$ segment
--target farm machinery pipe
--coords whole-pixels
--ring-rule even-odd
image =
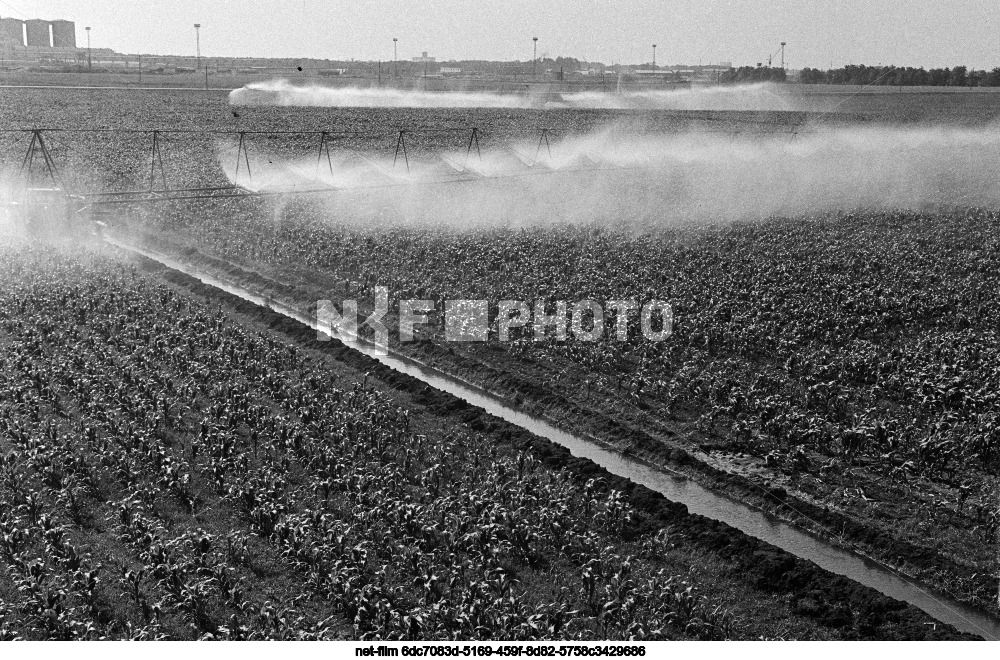
[[[222,199],[248,197],[271,197],[306,194],[310,195],[358,190],[400,188],[416,185],[432,185],[513,179],[528,176],[603,172],[650,171],[657,165],[600,165],[591,159],[578,159],[574,165],[557,167],[554,162],[549,128],[532,129],[538,137],[533,157],[506,146],[524,165],[524,170],[495,174],[478,173],[468,168],[474,147],[480,164],[483,160],[478,127],[451,127],[413,130],[403,129],[393,133],[353,131],[285,131],[201,129],[116,129],[12,128],[0,129],[0,134],[23,133],[30,136],[29,145],[20,164],[26,187],[30,187],[36,154],[41,152],[45,172],[55,188],[70,196],[63,186],[45,134],[51,132],[62,134],[122,134],[150,136],[148,175],[145,188],[119,191],[104,190],[79,192],[72,197],[86,202],[87,208],[98,209],[103,206],[142,204],[169,201]],[[164,134],[229,136],[238,137],[233,182],[229,185],[172,187],[168,185],[163,147]],[[251,136],[285,136],[317,136],[319,140],[316,165],[311,182],[314,187],[295,187],[288,189],[253,190],[254,179],[249,152]],[[346,150],[381,174],[397,179],[393,182],[353,186],[339,186],[320,180],[319,169],[325,154],[331,177],[335,174],[329,145],[333,139],[368,138],[383,138],[391,135],[396,138],[391,168],[385,168],[365,154],[348,146]],[[407,175],[412,173],[409,135],[424,133],[469,133],[464,161],[460,164],[440,154],[437,159],[450,167],[451,176],[418,179],[401,179],[392,172],[402,155]],[[793,129],[787,133],[794,138],[799,132]],[[156,189],[157,178],[161,187]],[[586,162],[592,166],[581,167]]]

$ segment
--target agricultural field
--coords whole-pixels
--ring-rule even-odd
[[[637,314],[629,320],[631,341],[536,341],[530,328],[512,331],[513,342],[445,343],[440,315],[415,342],[392,344],[393,349],[462,376],[575,430],[582,430],[620,449],[673,467],[824,534],[836,529],[846,543],[981,606],[995,609],[999,482],[997,477],[995,339],[997,213],[973,209],[952,214],[856,214],[642,236],[588,229],[494,230],[475,234],[444,231],[353,231],[287,223],[276,233],[272,226],[215,222],[181,225],[198,238],[177,245],[201,250],[223,261],[201,263],[301,305],[328,297],[372,299],[371,286],[385,285],[402,298],[445,299],[533,300],[551,295],[553,299],[668,298],[674,302],[675,332],[669,341],[651,345],[639,335]],[[503,264],[532,263],[527,271]]]
[[[96,252],[73,258],[49,248],[5,251],[3,500],[9,504],[3,516],[3,636],[53,639],[222,637],[227,639],[330,638],[348,631],[362,638],[472,638],[733,636],[732,615],[695,591],[692,576],[669,574],[670,534],[660,531],[630,544],[623,541],[636,516],[620,493],[592,480],[582,485],[541,467],[533,454],[485,445],[481,436],[426,428],[368,382],[325,370],[322,359],[232,321],[221,311],[146,277],[118,258]],[[551,582],[551,574],[582,574],[580,585]],[[623,611],[612,614],[604,587],[612,587]]]
[[[920,638],[953,630],[921,626],[919,613],[696,516],[495,420],[462,419],[464,412],[370,365],[349,364],[335,342],[321,345],[249,307],[142,262],[130,265],[98,248],[82,257],[20,244],[3,256],[7,318],[2,329],[7,400],[3,497],[13,503],[4,520],[3,635],[37,638],[137,637],[212,638]],[[486,299],[495,320],[499,300],[670,300],[674,334],[665,342],[643,342],[637,314],[622,320],[628,341],[536,340],[529,325],[504,342],[449,344],[438,313],[412,343],[392,337],[391,349],[483,387],[525,410],[775,514],[996,616],[1000,490],[996,394],[997,210],[985,206],[898,211],[850,208],[693,227],[607,221],[448,225],[400,224],[392,204],[329,208],[319,196],[165,202],[107,219],[125,236],[307,311],[320,299],[372,301],[375,286],[389,287],[392,299]],[[5,89],[0,126],[253,131],[346,131],[337,147],[372,156],[390,153],[404,128],[415,164],[441,150],[461,149],[475,125],[484,151],[549,133],[554,141],[603,129],[772,136],[906,118],[903,106],[839,114],[574,110],[358,109],[231,106],[220,93]],[[52,133],[48,140],[65,186],[79,190],[143,188],[150,177],[148,133]],[[164,135],[164,178],[174,187],[229,185],[233,136]],[[316,158],[316,135],[253,135],[252,151],[279,159]],[[3,163],[16,169],[26,136],[0,134]],[[978,98],[961,119],[974,128],[991,120],[992,107]]]
[[[0,578],[0,633],[3,639],[726,639],[768,637],[847,638],[950,638],[955,631],[927,627],[920,613],[697,516],[540,441],[332,344],[317,342],[309,330],[157,266],[102,247],[18,245],[0,251],[3,282],[3,432],[0,473],[3,574]]]

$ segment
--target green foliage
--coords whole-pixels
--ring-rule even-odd
[[[1000,86],[1000,68],[995,68],[990,71],[970,69],[964,66],[949,68],[926,69],[922,68],[886,66],[848,65],[841,68],[826,70],[807,68],[801,69],[799,82],[806,84],[836,84],[894,86],[926,86],[991,87]]]
[[[545,470],[531,453],[506,454],[479,437],[460,433],[426,435],[412,430],[410,414],[363,381],[341,389],[297,349],[228,321],[223,312],[200,305],[96,252],[83,262],[47,248],[0,249],[0,269],[10,286],[0,296],[0,325],[10,348],[0,359],[4,450],[0,455],[0,497],[14,505],[0,514],[0,548],[18,597],[0,605],[0,636],[52,639],[318,639],[334,637],[334,619],[348,621],[359,639],[603,639],[718,638],[736,634],[728,618],[679,577],[664,574],[654,551],[635,559],[621,553],[633,513],[624,495],[596,479],[577,484],[570,475]],[[301,593],[290,603],[256,600],[252,577],[269,565],[287,571]],[[103,521],[114,532],[102,541],[117,548],[110,570],[79,548]],[[211,509],[222,510],[211,532],[198,522]],[[49,397],[59,397],[61,415],[46,403]],[[642,547],[665,549],[659,536]],[[552,576],[574,576],[557,585]]]

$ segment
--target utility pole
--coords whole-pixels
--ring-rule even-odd
[[[538,38],[536,35],[533,39],[533,76],[537,74],[537,44]]]
[[[398,59],[397,50],[397,46],[398,38],[393,38],[394,57],[393,64],[394,62],[393,71],[393,78],[398,77],[398,70],[397,63]]]
[[[784,51],[786,44],[786,42],[782,42],[780,43],[781,47],[781,68],[783,69],[785,68],[784,55]]]
[[[91,48],[90,33],[91,29],[88,25],[85,29],[87,36],[88,63],[88,70],[92,70],[92,57]]]
[[[201,24],[195,22],[194,26],[196,33],[196,70],[200,68],[200,30]]]
[[[652,63],[653,69],[655,72],[656,68],[656,49],[657,45],[656,44],[652,44]]]

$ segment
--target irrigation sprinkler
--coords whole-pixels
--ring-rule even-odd
[[[463,168],[467,167],[468,160],[471,154],[471,150],[474,144],[475,146],[480,163],[482,162],[482,156],[479,143],[478,132],[478,128],[474,127],[471,133],[466,155],[465,163],[463,164]]]
[[[43,131],[39,129],[33,129],[31,132],[31,138],[20,167],[20,172],[26,175],[26,182],[29,187],[31,185],[35,155],[40,152],[42,156],[44,164],[44,172],[48,174],[53,184],[59,188],[60,184],[56,166],[43,136]]]
[[[21,172],[26,175],[24,180],[26,204],[15,204],[31,218],[43,218],[57,208],[69,210],[67,217],[76,223],[99,220],[112,208],[122,206],[139,206],[165,202],[250,198],[282,198],[288,196],[333,194],[353,190],[397,190],[416,185],[460,185],[486,181],[513,181],[525,176],[568,175],[596,172],[650,169],[646,165],[623,166],[586,157],[558,167],[554,164],[551,129],[537,128],[538,140],[533,158],[502,142],[499,148],[515,155],[524,168],[486,174],[468,170],[473,147],[481,164],[484,160],[480,142],[481,133],[477,127],[407,129],[392,132],[344,131],[247,130],[154,128],[140,129],[95,128],[91,129],[35,128],[0,129],[0,134],[24,134],[29,143],[21,161]],[[132,135],[150,138],[148,167],[139,175],[141,182],[136,189],[67,191],[62,183],[63,177],[52,154],[48,132],[63,135],[90,134]],[[238,138],[235,168],[231,183],[223,185],[168,187],[162,142],[169,136],[225,136]],[[253,135],[301,137],[314,136],[318,139],[315,170],[311,178],[316,185],[254,190],[245,184],[254,181],[249,155],[249,142]],[[366,180],[359,183],[340,184],[319,180],[319,169],[325,156],[331,179],[336,173],[330,151],[331,139],[385,139],[396,137],[392,169],[386,167],[370,156],[349,146],[342,147],[373,174],[378,173],[390,179]],[[413,171],[407,134],[460,133],[466,152],[463,165],[455,162],[444,153],[436,153],[437,161],[452,168],[451,172],[419,179],[391,180],[401,154],[408,174]],[[52,184],[50,188],[32,188],[37,159],[44,163],[44,172]],[[798,131],[791,131],[791,140],[801,136]],[[291,166],[302,171],[294,162],[288,161]]]
[[[327,158],[330,175],[333,176],[333,171],[332,160],[329,151],[329,147],[327,143],[327,131],[321,132],[319,147],[318,151],[316,168],[313,179],[317,181],[319,174],[319,169],[325,150],[325,154]]]
[[[250,166],[246,141],[246,132],[239,132],[239,139],[238,148],[236,156],[236,167],[234,177],[234,184],[238,184],[241,162],[241,154],[246,164],[248,180],[252,180],[252,175]]]
[[[353,189],[390,189],[416,185],[412,182],[366,182],[361,185],[338,186],[319,180],[319,169],[325,156],[329,173],[335,175],[330,148],[331,139],[388,137],[386,133],[351,131],[251,131],[180,129],[79,129],[38,128],[34,129],[0,129],[0,134],[25,134],[31,138],[22,159],[21,169],[26,175],[25,190],[31,193],[37,158],[44,162],[44,171],[54,186],[37,190],[36,198],[58,196],[67,208],[77,205],[78,218],[98,218],[112,206],[141,205],[170,201],[260,197],[328,193]],[[49,132],[63,134],[125,134],[149,136],[149,162],[140,188],[129,190],[100,190],[69,193],[61,183],[61,177],[45,134]],[[250,137],[257,134],[299,136],[314,135],[318,137],[317,158],[312,180],[323,186],[275,190],[252,190],[244,185],[254,180],[249,155]],[[231,185],[169,187],[162,144],[168,135],[222,135],[238,137],[236,159]],[[397,131],[392,169],[396,168],[401,154],[407,173],[413,173],[406,133],[468,133],[464,164],[458,165],[440,153],[438,159],[457,169],[457,174],[422,180],[419,185],[468,183],[490,179],[516,178],[533,171],[537,174],[559,171],[555,168],[535,168],[542,162],[542,144],[551,163],[552,147],[548,128],[541,128],[534,158],[530,159],[508,147],[524,164],[526,170],[502,174],[484,175],[468,171],[467,167],[474,147],[479,161],[483,162],[479,128],[410,129]],[[364,154],[347,146],[347,150],[373,170],[386,174],[392,173]],[[567,173],[580,168],[570,168]]]
[[[152,134],[151,161],[149,183],[149,192],[153,191],[154,187],[156,170],[159,168],[162,184],[164,191],[168,188],[163,160],[159,142],[159,131],[154,130]]]
[[[544,142],[547,151],[549,162],[551,162],[552,156],[551,147],[548,136],[549,130],[546,128],[542,128],[540,134],[538,143],[531,167],[534,167],[538,162],[538,158],[543,142]]]
[[[406,167],[407,173],[410,173],[410,168],[408,156],[405,143],[405,130],[400,130],[398,136],[393,162],[393,169],[395,169],[396,164],[400,150],[402,150]]]

